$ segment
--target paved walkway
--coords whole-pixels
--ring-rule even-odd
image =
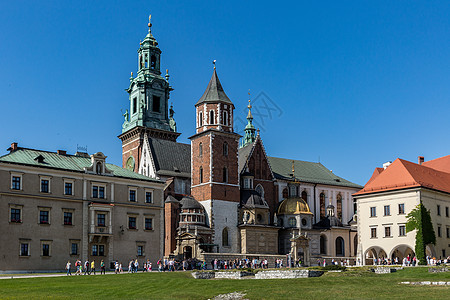
[[[66,273],[53,273],[49,274],[42,273],[38,274],[2,274],[0,275],[0,279],[17,279],[30,278],[49,277],[60,277],[67,276]],[[96,274],[86,275],[87,276],[99,276],[101,275],[98,271]],[[115,274],[115,272],[106,272],[106,274]],[[128,272],[123,272],[119,274],[125,274]],[[71,276],[76,276],[73,272]],[[81,276],[86,276],[84,275],[78,275]]]

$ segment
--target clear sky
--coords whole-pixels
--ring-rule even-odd
[[[340,176],[363,185],[370,176],[374,168],[399,157],[415,162],[420,154],[427,160],[450,154],[450,1],[148,1],[1,1],[0,6],[0,103],[2,110],[0,137],[0,154],[5,154],[10,142],[17,141],[20,146],[53,151],[63,149],[74,154],[78,145],[88,146],[88,153],[103,151],[110,162],[121,165],[121,143],[118,138],[123,120],[121,112],[129,106],[128,96],[124,89],[128,87],[130,72],[136,73],[139,42],[147,33],[148,14],[152,13],[152,31],[162,51],[162,69],[169,69],[171,85],[175,88],[171,95],[181,143],[194,133],[195,103],[203,94],[212,73],[212,60],[216,58],[218,74],[226,93],[236,106],[235,114],[244,120],[249,88],[257,110],[255,117],[268,154],[272,156],[320,162]]]

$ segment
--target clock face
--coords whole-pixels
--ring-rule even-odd
[[[129,171],[134,171],[135,162],[133,157],[131,155],[127,160],[126,165],[126,169],[131,170]]]

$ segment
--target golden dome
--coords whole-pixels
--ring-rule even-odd
[[[305,214],[312,214],[307,203],[301,198],[287,198],[281,202],[280,206],[279,206],[277,214],[280,215],[284,215]]]

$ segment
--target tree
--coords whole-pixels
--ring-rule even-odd
[[[416,230],[415,247],[415,251],[416,257],[421,265],[426,265],[426,245],[431,244],[436,245],[436,238],[434,230],[431,219],[430,211],[426,209],[421,200],[421,202],[407,215],[406,231],[409,232]]]

